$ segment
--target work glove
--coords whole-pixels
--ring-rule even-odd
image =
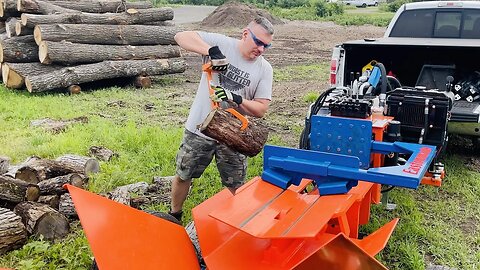
[[[208,53],[211,60],[212,66],[212,70],[217,71],[223,71],[227,70],[229,64],[227,59],[226,58],[220,50],[218,46],[214,46],[209,49]]]
[[[212,89],[214,89],[214,93],[212,96],[212,100],[216,102],[227,101],[232,101],[238,104],[239,105],[243,102],[243,98],[239,95],[233,93],[228,90],[223,88],[219,86],[217,86]]]

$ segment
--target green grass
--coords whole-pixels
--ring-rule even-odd
[[[329,65],[326,63],[320,63],[322,64],[299,65],[287,66],[279,68],[274,69],[274,73],[273,77],[275,82],[296,81],[327,81],[329,74]]]
[[[346,8],[344,14],[325,17],[320,17],[315,14],[315,9],[311,7],[297,7],[288,9],[284,8],[275,7],[268,10],[274,15],[282,18],[292,20],[328,21],[332,21],[337,24],[342,25],[362,25],[369,24],[377,26],[387,26],[390,21],[393,17],[394,13],[380,10],[375,7],[361,8]]]

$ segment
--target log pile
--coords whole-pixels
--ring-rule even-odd
[[[151,85],[150,76],[185,72],[186,63],[180,58],[180,49],[173,38],[179,30],[172,21],[174,13],[172,8],[153,8],[149,1],[127,2],[119,0],[81,0],[73,1],[51,0],[0,0],[0,21],[6,22],[0,28],[4,33],[0,35],[0,59],[3,82],[7,87],[17,89],[26,88],[30,93],[54,90],[65,90],[75,94],[81,90],[82,85],[91,85],[95,82],[121,78],[130,80],[136,87],[147,87]]]
[[[78,217],[71,196],[63,186],[68,184],[85,189],[88,182],[88,175],[99,172],[100,168],[97,159],[77,155],[67,154],[54,159],[45,159],[35,156],[30,157],[20,164],[10,165],[10,158],[0,156],[0,255],[15,249],[21,248],[27,241],[29,236],[40,237],[52,241],[63,238],[69,233],[71,222],[76,221]],[[170,202],[171,184],[173,176],[166,177],[154,177],[152,183],[140,182],[119,187],[104,195],[110,199],[133,207],[142,210],[148,206],[162,204]],[[98,155],[102,160],[107,161],[112,157],[119,156],[115,152],[102,146],[92,146],[89,152],[93,155]]]
[[[55,240],[65,237],[69,231],[71,218],[75,218],[76,214],[70,199],[62,185],[67,184],[82,188],[86,187],[88,180],[88,175],[99,171],[99,163],[96,159],[70,154],[61,156],[54,160],[41,158],[34,156],[29,158],[20,164],[10,165],[10,158],[0,156],[0,255],[11,250],[19,248],[26,242],[28,236],[41,236],[47,240]]]

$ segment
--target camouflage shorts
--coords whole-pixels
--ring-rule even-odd
[[[236,188],[240,187],[245,182],[247,165],[246,156],[231,149],[226,146],[215,141],[204,138],[189,131],[185,130],[184,136],[176,157],[176,173],[183,180],[199,178],[215,156],[216,163],[222,180],[222,184],[227,187]]]

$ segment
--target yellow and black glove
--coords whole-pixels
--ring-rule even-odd
[[[243,101],[243,100],[242,96],[235,94],[228,90],[223,88],[220,86],[216,86],[212,88],[214,89],[214,93],[212,97],[212,100],[216,102],[227,101],[232,101],[238,104],[239,106]]]
[[[227,70],[229,63],[225,56],[220,50],[218,46],[213,46],[208,50],[209,55],[212,65],[212,70],[217,71],[223,71]]]

